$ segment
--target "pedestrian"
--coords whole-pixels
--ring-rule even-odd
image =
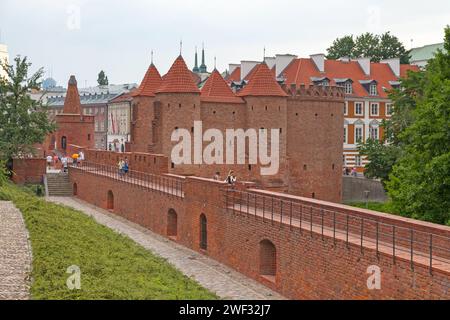
[[[56,168],[58,163],[58,159],[59,159],[57,155],[55,154],[54,153],[53,159],[53,163],[55,170]]]
[[[352,176],[354,177],[358,176],[357,175],[356,167],[353,167],[351,173]]]
[[[79,160],[80,165],[82,165],[82,163],[85,159],[85,156],[83,151],[81,150],[79,153],[78,162]]]
[[[217,171],[214,176],[213,179],[216,180],[220,180],[220,172]]]
[[[236,182],[236,177],[234,176],[234,172],[231,170],[230,170],[226,179],[225,182],[227,182],[227,183],[232,185],[233,184]]]
[[[53,158],[50,154],[46,157],[47,165],[47,170],[50,170],[51,168],[52,163],[53,159]]]
[[[73,153],[75,154],[72,154],[72,162],[75,167],[77,167],[78,163],[78,161],[79,155],[77,153]]]
[[[129,163],[127,157],[125,157],[125,160],[123,166],[123,170],[124,174],[127,174],[129,170]]]
[[[61,161],[63,168],[63,172],[67,172],[68,166],[68,159],[66,155],[63,155],[62,159],[61,157]]]
[[[123,173],[124,161],[120,158],[118,163],[119,175],[120,176],[122,176]]]

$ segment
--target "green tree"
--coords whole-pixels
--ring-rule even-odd
[[[401,63],[409,63],[409,52],[404,47],[397,37],[390,34],[390,32],[383,33],[385,34],[377,35],[370,33],[364,33],[354,38],[353,35],[348,35],[334,40],[332,45],[327,50],[327,59],[337,59],[341,57],[347,56],[351,58],[355,58],[363,56],[366,57],[371,57],[372,61],[377,62],[384,59],[399,57]]]
[[[103,70],[101,70],[98,75],[98,80],[97,78],[98,85],[108,85],[109,83],[108,78]]]
[[[421,89],[414,97],[415,108],[412,112],[413,123],[400,132],[398,139],[403,145],[404,150],[401,157],[394,166],[387,187],[390,196],[396,210],[407,216],[433,222],[450,224],[450,88],[450,27],[445,28],[445,41],[444,45],[445,51],[438,51],[433,59],[429,60],[421,82],[420,80]]]
[[[338,59],[342,57],[353,57],[353,51],[355,44],[352,34],[348,36],[345,36],[341,38],[338,38],[334,40],[332,45],[327,49],[327,59]]]
[[[366,155],[370,162],[365,165],[364,175],[368,178],[374,179],[372,178],[380,179],[384,187],[386,186],[386,183],[389,179],[389,175],[392,170],[392,168],[401,153],[401,149],[397,146],[392,144],[386,144],[379,140],[371,139],[367,139],[366,142],[358,145],[358,150],[361,154]]]
[[[7,160],[13,157],[22,157],[31,155],[35,153],[34,144],[42,143],[47,135],[55,129],[55,125],[48,118],[47,107],[40,101],[32,100],[28,93],[33,89],[40,88],[43,71],[42,67],[29,78],[28,73],[31,63],[27,62],[27,57],[22,58],[18,55],[14,60],[14,64],[2,63],[1,66],[8,76],[0,78],[0,159]]]

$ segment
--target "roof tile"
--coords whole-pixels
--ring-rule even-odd
[[[149,97],[155,96],[155,92],[160,86],[162,82],[162,78],[161,78],[160,74],[154,64],[152,63],[149,67],[138,89],[133,92],[132,96],[151,96]]]
[[[235,95],[230,88],[218,71],[215,68],[214,70],[204,85],[201,91],[201,101],[210,102],[238,103],[243,103],[243,100]]]
[[[238,94],[238,96],[281,96],[283,97],[287,95],[276,81],[274,78],[273,73],[268,67],[266,63],[261,63],[254,68],[249,78],[248,83]]]
[[[156,93],[198,93],[200,92],[197,86],[194,81],[192,73],[187,67],[185,62],[181,55],[176,59],[166,75],[164,75],[162,83]]]

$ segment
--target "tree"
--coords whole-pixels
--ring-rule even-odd
[[[391,172],[393,166],[401,153],[401,148],[395,145],[391,144],[384,144],[383,141],[368,138],[366,142],[358,145],[358,150],[360,154],[366,155],[370,162],[365,165],[364,175],[368,178],[374,179],[372,178],[380,179],[384,187],[386,187],[386,183],[389,179],[389,175]]]
[[[0,78],[0,159],[4,160],[8,160],[14,157],[22,157],[32,155],[36,152],[33,144],[42,143],[48,134],[56,129],[55,124],[48,119],[47,107],[40,101],[32,100],[28,93],[33,89],[40,88],[43,72],[43,68],[40,69],[30,77],[28,77],[28,71],[31,64],[27,61],[27,57],[22,58],[18,55],[14,60],[14,64],[3,63],[1,66],[8,76]]]
[[[348,36],[345,36],[341,38],[338,38],[334,40],[332,45],[327,49],[327,59],[338,59],[342,57],[353,57],[353,49],[355,45],[355,43],[352,35]]]
[[[363,57],[371,57],[372,61],[377,62],[384,59],[399,57],[401,63],[409,63],[409,51],[408,53],[398,38],[390,34],[390,32],[383,33],[385,34],[377,35],[370,33],[365,33],[358,36],[354,39],[353,35],[348,35],[334,40],[332,45],[327,50],[327,59],[337,59],[346,56],[352,58]]]
[[[103,70],[101,70],[98,75],[98,80],[97,78],[98,85],[102,86],[103,85],[108,85],[109,83],[108,78]]]
[[[433,222],[450,224],[450,95],[450,28],[448,25],[445,30],[445,38],[444,47],[446,51],[438,51],[433,59],[429,60],[422,79],[419,83],[422,88],[413,96],[415,107],[412,111],[412,124],[408,126],[399,133],[398,139],[403,145],[404,152],[400,158],[393,167],[387,187],[390,196],[396,210],[407,216]]]

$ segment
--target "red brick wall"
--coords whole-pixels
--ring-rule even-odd
[[[449,284],[450,270],[445,271],[443,267],[434,267],[432,276],[426,264],[415,263],[412,270],[409,260],[397,257],[395,264],[392,255],[385,252],[377,253],[373,246],[364,245],[363,247],[328,236],[323,236],[316,231],[310,232],[294,226],[290,226],[242,212],[224,209],[226,184],[208,179],[195,177],[187,177],[184,182],[184,198],[176,197],[157,191],[148,190],[119,181],[70,168],[70,177],[72,182],[77,183],[78,197],[100,207],[107,208],[107,194],[110,189],[114,195],[114,213],[126,218],[162,235],[167,235],[169,210],[174,209],[177,215],[177,242],[209,256],[278,291],[287,297],[295,299],[450,299]],[[450,236],[450,228],[393,216],[384,215],[373,211],[356,209],[332,203],[263,191],[251,191],[252,193],[270,195],[278,199],[287,199],[294,200],[313,206],[320,206],[367,216],[389,223],[393,222],[419,230],[426,230],[438,234]],[[260,274],[261,260],[261,246],[267,249],[268,240],[275,246],[276,264],[276,275],[273,277]],[[367,285],[368,274],[367,268],[372,265],[381,267],[381,289],[368,290]],[[200,249],[200,214],[204,214],[207,220],[207,250]],[[262,255],[271,258],[273,251],[265,250]],[[270,259],[262,262],[265,267],[270,266]]]
[[[46,172],[46,159],[30,158],[32,159],[13,159],[13,172],[12,179],[14,183],[19,184],[29,183],[34,184],[39,184],[43,182],[43,176]]]
[[[86,116],[63,114],[56,115],[56,121],[58,129],[55,133],[56,145],[56,149],[63,150],[61,144],[61,140],[64,135],[66,138],[66,154],[69,155],[80,150],[79,149],[71,145],[73,145],[85,148],[94,148],[95,144],[94,129],[94,116]]]

